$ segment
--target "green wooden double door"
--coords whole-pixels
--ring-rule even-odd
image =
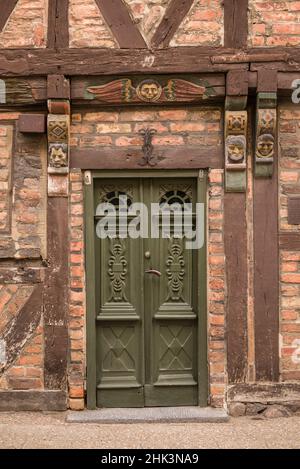
[[[94,179],[94,233],[100,225],[115,231],[115,235],[102,239],[95,235],[95,303],[96,403],[97,407],[190,406],[207,404],[206,333],[206,319],[205,296],[206,290],[205,245],[199,249],[186,249],[186,238],[178,236],[175,227],[180,219],[170,215],[170,227],[167,219],[157,215],[157,207],[151,204],[175,203],[179,206],[186,203],[192,204],[193,215],[190,222],[195,230],[196,202],[205,204],[206,185],[205,178],[193,178],[138,177],[132,178]],[[116,225],[110,223],[110,216],[98,209],[101,203],[110,203],[118,212],[126,207],[133,212],[126,217],[117,219]],[[135,211],[143,220],[143,229],[134,214],[134,203],[144,203],[145,209]],[[143,232],[143,238],[134,234],[138,230]],[[124,230],[130,231],[130,236],[124,236]]]

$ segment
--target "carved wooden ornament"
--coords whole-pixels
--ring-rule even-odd
[[[242,192],[246,190],[246,177],[247,155],[247,111],[226,111],[225,116],[225,149],[226,191],[231,192]]]
[[[48,117],[48,174],[63,174],[68,173],[69,167],[69,137],[70,117],[67,115],[59,115],[49,114]]]
[[[94,99],[106,104],[129,103],[157,103],[180,102],[188,102],[201,101],[208,98],[211,92],[211,89],[208,91],[204,83],[198,84],[190,81],[177,78],[165,80],[161,82],[154,78],[150,78],[140,81],[134,85],[133,81],[129,77],[112,81],[108,83],[96,86],[89,86],[86,88],[88,99]]]
[[[273,167],[275,155],[276,141],[277,112],[276,107],[277,98],[276,97],[276,93],[259,93],[257,103],[256,129],[255,152],[255,173],[256,177],[272,177],[273,173]]]

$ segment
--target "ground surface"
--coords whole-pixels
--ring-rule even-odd
[[[51,448],[104,448],[143,448],[147,449],[170,448],[186,449],[193,448],[300,448],[300,417],[285,418],[268,420],[256,420],[249,418],[242,418],[232,419],[227,423],[208,424],[210,423],[194,424],[144,424],[118,425],[70,424],[65,422],[66,414],[62,413],[41,414],[37,413],[0,413],[0,448],[46,449]]]

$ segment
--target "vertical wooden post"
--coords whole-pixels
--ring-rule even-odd
[[[224,0],[224,46],[230,48],[237,48],[235,49],[244,48],[247,46],[248,32],[248,0]]]
[[[254,303],[255,325],[255,355],[256,381],[277,381],[279,377],[279,250],[278,227],[278,182],[277,178],[278,172],[277,149],[275,144],[272,162],[267,164],[272,166],[272,171],[267,171],[264,178],[262,171],[254,179]],[[262,125],[266,125],[266,129],[262,128],[257,130],[257,135],[262,133],[268,135],[273,134],[276,142],[276,104],[277,78],[272,71],[264,70],[258,73],[258,92],[269,98],[275,95],[275,105],[272,98],[270,105],[272,109],[275,122],[267,121]]]
[[[69,0],[49,0],[48,15],[48,36],[47,47],[55,49],[68,48],[69,44],[69,18],[68,14],[69,10]]]
[[[69,83],[62,77],[58,82],[64,85],[54,87],[53,82],[57,83],[58,79],[48,78],[48,90],[57,100],[48,100],[49,113],[48,118],[48,191],[47,214],[47,247],[48,253],[47,257],[49,266],[47,270],[45,282],[44,307],[45,339],[45,361],[44,370],[45,388],[50,389],[66,389],[67,381],[68,319],[68,170],[69,122],[70,105],[69,101],[64,100]]]
[[[247,143],[245,143],[245,156],[236,166],[228,161],[228,148],[226,150],[225,174],[227,186],[224,203],[225,217],[224,229],[225,237],[226,272],[227,281],[226,326],[228,377],[229,383],[236,383],[245,381],[247,376],[247,357],[248,353],[247,330],[247,301],[248,289],[247,249],[246,189],[247,183]],[[236,120],[245,119],[245,127],[238,133],[245,136],[241,137],[247,142],[247,114],[248,80],[248,72],[238,71],[232,71],[227,74],[226,99],[227,119]],[[235,128],[227,133],[232,133],[233,137],[237,132]],[[233,124],[228,121],[225,125],[231,128]],[[229,144],[226,139],[225,147]]]

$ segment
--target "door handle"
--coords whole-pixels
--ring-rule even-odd
[[[162,277],[160,276],[162,275],[160,271],[153,269],[148,269],[150,270],[146,270],[145,273],[148,274],[152,274],[158,277]]]

